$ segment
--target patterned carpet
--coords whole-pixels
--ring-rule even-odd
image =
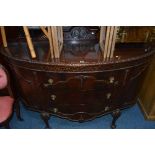
[[[118,119],[117,124],[117,128],[120,129],[154,129],[155,127],[155,121],[151,121],[145,120],[145,119],[138,105],[139,104],[137,104],[132,107],[128,109],[123,110],[122,113],[121,117]],[[110,129],[110,125],[112,120],[112,118],[110,114],[103,116],[92,121],[81,123],[69,121],[65,119],[63,119],[56,117],[52,116],[49,121],[51,127],[55,129]],[[16,129],[42,129],[45,127],[44,123],[40,117],[39,113],[30,111],[25,109],[26,108],[22,105],[21,104],[21,109],[22,117],[24,120],[25,121],[21,121],[17,120],[15,113],[10,123],[11,128]]]

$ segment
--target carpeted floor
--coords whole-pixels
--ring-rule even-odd
[[[120,129],[154,129],[155,127],[155,121],[146,121],[138,105],[136,103],[136,105],[128,109],[123,110],[122,113],[121,117],[118,119],[117,124],[117,128]],[[85,123],[72,122],[67,120],[52,116],[49,122],[52,127],[52,128],[57,129],[109,129],[110,127],[111,122],[112,118],[110,114],[109,115],[103,116],[92,121],[84,122]],[[21,106],[21,111],[22,117],[24,120],[25,121],[21,121],[17,120],[15,113],[10,123],[11,128],[16,129],[42,129],[45,127],[44,123],[40,117],[39,113],[26,110],[24,106]]]

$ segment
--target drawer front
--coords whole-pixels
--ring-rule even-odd
[[[90,114],[103,112],[104,113],[108,112],[114,109],[113,107],[109,105],[110,106],[106,106],[102,104],[86,105],[78,104],[80,105],[72,105],[72,106],[69,104],[64,104],[54,105],[55,104],[51,105],[49,109],[46,111],[52,112],[50,113],[61,114],[67,114],[82,113],[90,113]]]
[[[101,73],[94,74],[89,74],[57,74],[46,74],[46,76],[44,76],[44,82],[40,83],[42,84],[42,89],[48,96],[48,106],[46,107],[47,111],[49,108],[52,112],[54,108],[58,108],[60,112],[70,113],[70,112],[74,113],[75,112],[84,112],[97,113],[100,111],[104,111],[104,109],[114,108],[113,107],[112,101],[114,101],[117,97],[118,93],[122,86],[122,80],[118,80],[118,73],[109,73],[105,74]],[[122,75],[121,78],[123,77]]]
[[[108,103],[115,99],[115,94],[110,92],[109,90],[109,92],[101,91],[97,91],[81,92],[74,91],[70,92],[64,92],[60,91],[54,92],[55,91],[51,92],[50,96],[49,97],[49,103],[58,104],[68,104],[73,105],[80,104],[89,105],[98,103],[102,103],[103,104]]]
[[[134,94],[130,85],[132,83],[128,81],[136,81],[137,77],[139,77],[138,69],[142,71],[143,67],[137,69],[134,68],[129,70],[112,71],[93,73],[82,73],[84,74],[76,73],[55,73],[49,72],[31,71],[31,77],[29,71],[25,69],[20,70],[20,69],[16,70],[17,79],[19,79],[18,83],[20,87],[21,96],[28,102],[28,106],[34,106],[40,109],[47,110],[56,107],[62,107],[65,105],[69,105],[68,109],[69,108],[73,108],[71,106],[75,107],[81,105],[80,108],[88,107],[90,108],[75,110],[78,111],[89,111],[93,112],[95,111],[104,110],[104,108],[108,106],[112,107],[117,106],[124,103],[127,98],[123,97],[127,94],[127,89],[130,88],[130,92],[128,95],[132,97]],[[99,110],[94,110],[97,108]],[[63,107],[62,109],[63,112]]]
[[[104,111],[106,112],[111,110],[114,109],[112,102],[114,100],[115,96],[114,97],[111,93],[107,93],[99,91],[91,91],[89,92],[56,92],[51,95],[51,98],[49,102],[49,106],[48,106],[47,110],[51,110],[49,111],[54,112],[54,109],[57,109],[57,112],[68,114],[73,113],[83,112],[92,113],[98,113],[102,111]]]
[[[118,72],[114,73],[110,72],[111,73],[100,73],[92,74],[94,73],[86,74],[57,74],[51,73],[51,75],[49,74],[42,75],[42,77],[40,81],[41,87],[50,91],[84,91],[99,90],[103,90],[112,89],[115,87],[117,88],[121,86],[122,84],[124,72]]]

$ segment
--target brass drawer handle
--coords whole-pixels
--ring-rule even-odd
[[[82,60],[81,59],[80,63],[84,63],[86,61]]]
[[[58,109],[57,108],[53,108],[53,112],[56,113],[58,112]]]
[[[106,98],[109,99],[111,98],[111,93],[107,93]]]
[[[54,101],[56,99],[56,95],[51,95],[51,99]]]
[[[53,82],[53,79],[48,79],[48,83],[46,83],[45,82],[44,87],[52,86]]]
[[[107,105],[104,110],[107,111],[110,109]]]
[[[53,79],[48,79],[48,83],[51,84],[53,83]]]
[[[114,83],[115,78],[113,76],[109,78],[110,83]]]

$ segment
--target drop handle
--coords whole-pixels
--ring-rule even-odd
[[[48,79],[48,83],[44,83],[44,87],[52,86],[53,84],[53,79]]]
[[[110,99],[111,97],[111,93],[107,93],[106,96],[107,99]]]
[[[110,77],[109,80],[110,83],[114,83],[115,78],[114,77]]]
[[[54,101],[56,99],[56,95],[51,95],[51,99]]]
[[[107,105],[104,110],[107,111],[110,109]]]
[[[56,113],[58,112],[58,109],[57,108],[53,108],[53,112]]]

